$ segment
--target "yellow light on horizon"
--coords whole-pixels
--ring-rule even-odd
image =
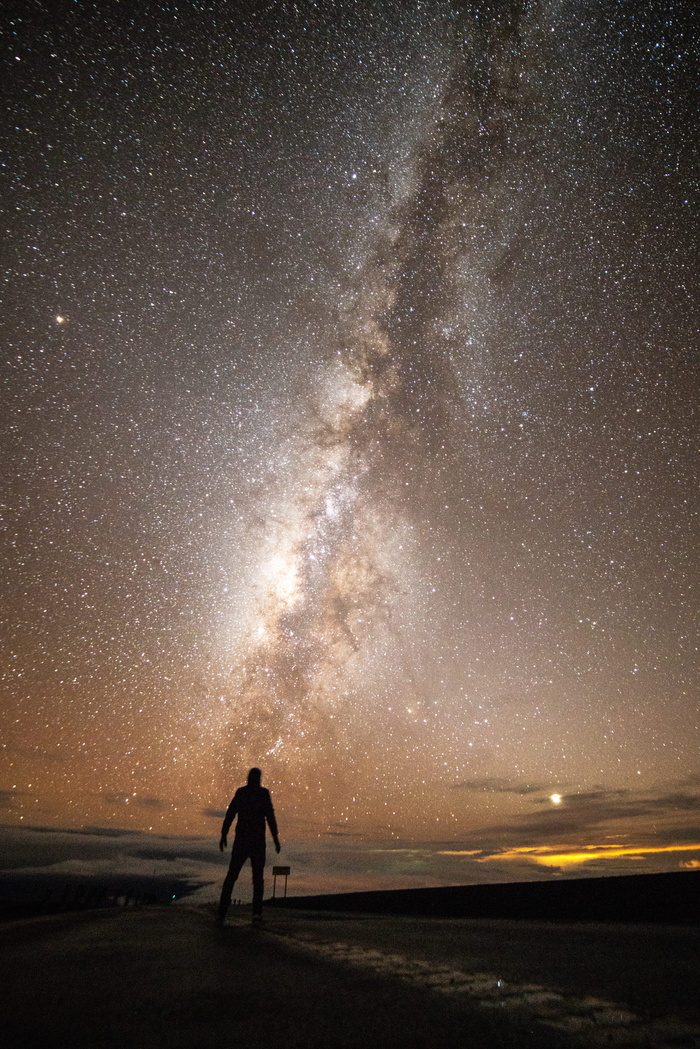
[[[559,793],[555,793],[550,796],[550,800],[553,804],[557,805],[562,802],[562,797]]]
[[[519,846],[503,852],[481,857],[476,861],[480,863],[498,860],[530,860],[539,865],[557,867],[583,864],[592,860],[626,858],[640,860],[649,855],[689,851],[700,851],[700,843],[658,846],[620,846],[616,845],[588,846],[582,848],[557,852],[552,851],[546,846]],[[566,850],[566,846],[559,847]]]

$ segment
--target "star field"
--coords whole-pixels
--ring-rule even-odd
[[[88,3],[18,5],[7,14],[5,59],[3,468],[3,797],[7,822],[205,834],[250,765],[260,765],[276,802],[283,840],[339,836],[444,843],[439,855],[467,855],[485,845],[519,861],[527,847],[592,848],[606,838],[687,864],[698,838],[697,565],[697,35],[682,4],[498,3]]]

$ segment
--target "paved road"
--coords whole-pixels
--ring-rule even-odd
[[[546,988],[532,988],[550,973],[560,974],[576,928],[514,923],[456,923],[410,919],[313,918],[270,911],[265,929],[254,929],[243,919],[218,930],[207,913],[180,907],[88,912],[8,923],[0,927],[0,1029],[7,1049],[219,1049],[361,1049],[455,1049],[554,1049],[603,1043],[700,1046],[691,1029],[662,1027],[633,1031],[600,1002],[588,1028],[544,1025],[573,1001],[560,995],[552,1014]],[[596,957],[612,972],[616,930],[590,928],[578,938],[578,963],[572,955],[558,986],[582,993],[599,986]],[[660,938],[649,950],[686,982],[697,962],[698,931],[658,931]],[[507,999],[488,973],[526,980],[524,995],[512,983]],[[665,993],[654,1000],[665,1012],[673,999]],[[684,1009],[685,993],[678,992],[672,1002]],[[639,932],[635,949],[641,950],[644,934]],[[623,986],[634,986],[629,971]]]
[[[700,1025],[700,927],[500,920],[405,918],[348,915],[339,917],[325,912],[296,912],[300,918],[282,918],[283,911],[270,911],[270,928],[281,918],[280,931],[325,942],[340,941],[386,952],[394,952],[467,972],[485,971],[512,983],[535,982],[568,994],[589,995],[610,999],[642,1014],[658,1017],[672,1015],[689,1023]]]
[[[6,1049],[246,1049],[454,1049],[458,1045],[478,1049],[563,1049],[572,1043],[526,1018],[506,1018],[407,984],[392,974],[378,975],[320,959],[283,938],[240,921],[218,930],[209,915],[180,907],[88,912],[8,923],[0,927],[0,1032]]]

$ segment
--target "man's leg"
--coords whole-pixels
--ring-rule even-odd
[[[243,865],[248,856],[248,850],[240,845],[234,840],[229,868],[223,884],[218,911],[218,915],[219,921],[223,922],[231,902],[231,898],[233,887],[239,875]]]
[[[266,853],[265,844],[254,847],[250,852],[253,882],[253,917],[262,917],[262,912],[264,885],[264,875],[263,877]]]

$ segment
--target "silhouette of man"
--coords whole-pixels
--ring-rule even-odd
[[[261,921],[264,884],[263,875],[266,850],[265,836],[267,822],[278,854],[281,849],[275,815],[269,791],[261,786],[261,770],[253,767],[249,772],[246,786],[238,788],[229,806],[223,823],[219,848],[223,852],[227,845],[227,835],[234,818],[238,816],[229,869],[223,884],[219,905],[217,921],[222,925],[231,902],[232,889],[246,860],[250,858],[252,870],[253,888],[253,921]]]

